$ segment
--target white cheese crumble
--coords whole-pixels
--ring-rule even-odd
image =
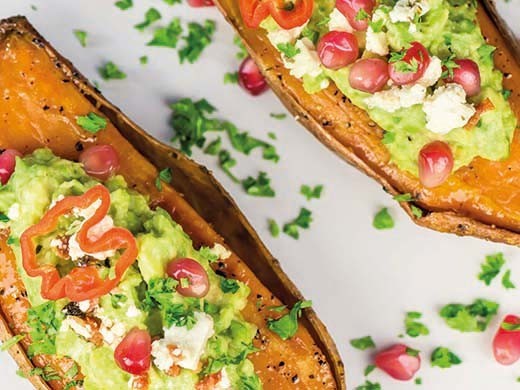
[[[414,33],[417,31],[417,27],[414,22],[416,18],[424,15],[430,11],[430,5],[428,0],[398,0],[396,4],[389,14],[392,23],[405,22],[410,23],[409,32]]]
[[[104,342],[113,347],[119,344],[125,335],[126,331],[125,325],[121,322],[114,321],[104,315],[103,314],[103,308],[98,308],[95,314],[98,319],[101,320],[99,331],[103,338]]]
[[[90,325],[81,323],[80,324],[79,320],[72,316],[68,316],[63,320],[60,331],[65,331],[70,329],[80,336],[81,336],[88,340],[92,337],[92,329]]]
[[[139,316],[141,313],[141,311],[133,304],[129,306],[126,312],[126,316],[130,318],[134,318]]]
[[[293,28],[288,30],[282,29],[277,30],[268,32],[267,36],[271,43],[275,46],[282,43],[293,43],[301,34],[301,33],[307,24],[306,22],[304,25]]]
[[[213,389],[214,390],[232,390],[232,385],[229,377],[227,373],[226,368],[223,368],[220,372],[220,379]]]
[[[419,84],[425,86],[423,87],[428,87],[436,84],[439,79],[441,78],[442,74],[442,62],[439,58],[435,56],[431,56],[429,65],[426,69],[424,75],[416,82]]]
[[[304,75],[308,75],[312,77],[318,77],[322,72],[321,63],[313,44],[308,38],[302,38],[296,42],[295,46],[300,52],[290,59],[283,56],[282,57],[286,68],[290,70],[290,74],[298,78],[302,78]]]
[[[90,301],[88,300],[84,300],[86,301],[82,301],[78,302],[78,306],[79,310],[80,310],[85,313],[88,311],[91,305]]]
[[[180,327],[174,326],[164,329],[164,338],[157,340],[152,343],[152,354],[156,366],[163,371],[168,371],[174,364],[186,369],[197,370],[200,359],[205,350],[207,342],[214,335],[213,322],[212,317],[205,313],[199,312],[194,313],[196,322],[192,328],[188,330],[186,326]]]
[[[385,32],[375,32],[370,25],[367,30],[366,37],[366,50],[375,54],[382,56],[388,55],[389,53],[388,41],[387,36]]]
[[[217,243],[210,250],[211,254],[215,255],[216,257],[217,255],[220,260],[225,260],[229,258],[230,257],[232,253],[226,248],[222,245]]]
[[[328,23],[328,27],[330,31],[342,31],[351,33],[355,31],[345,16],[335,7],[332,12],[328,15],[330,19]]]
[[[445,134],[456,128],[460,128],[466,125],[470,119],[476,112],[475,108],[470,104],[466,102],[466,94],[462,86],[452,83],[440,87],[430,96],[424,101],[423,109],[426,115],[427,123],[426,125],[427,129],[438,134]]]
[[[424,103],[426,92],[426,88],[418,83],[410,86],[394,86],[391,88],[374,94],[365,99],[365,102],[369,108],[379,108],[388,112],[394,112],[402,108],[410,107],[414,105]]]
[[[7,213],[7,217],[11,220],[17,220],[20,216],[20,204],[18,203],[14,203],[9,209]]]

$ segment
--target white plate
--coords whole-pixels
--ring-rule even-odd
[[[61,1],[57,0],[2,0],[0,7],[0,18],[23,13],[49,41],[88,77],[99,80],[96,68],[105,61],[112,60],[128,74],[127,80],[100,83],[106,96],[143,127],[166,142],[172,134],[168,123],[170,111],[167,104],[181,97],[206,98],[217,107],[219,116],[230,120],[258,137],[267,138],[267,132],[274,131],[279,139],[275,143],[283,159],[276,165],[262,160],[258,154],[245,158],[234,153],[238,160],[236,172],[239,176],[256,175],[259,170],[267,171],[278,194],[273,200],[249,197],[219,170],[214,159],[199,152],[194,155],[195,159],[214,169],[217,177],[232,194],[271,250],[281,261],[284,268],[309,299],[334,336],[347,368],[349,385],[352,389],[364,381],[363,370],[369,362],[370,353],[354,350],[349,345],[349,339],[371,334],[380,348],[401,340],[423,351],[423,368],[419,373],[425,389],[509,389],[517,386],[516,377],[520,375],[520,366],[502,367],[494,362],[490,347],[493,334],[502,316],[519,310],[520,290],[504,291],[498,280],[492,288],[485,286],[475,278],[485,254],[504,251],[515,282],[520,286],[520,253],[512,247],[432,232],[415,226],[380,187],[333,155],[290,118],[281,121],[270,118],[269,113],[285,111],[271,92],[257,98],[249,97],[236,86],[223,84],[223,74],[237,69],[232,31],[215,9],[194,9],[179,5],[170,7],[161,1],[135,1],[136,7],[123,13],[108,0]],[[144,12],[152,4],[163,13],[163,23],[176,15],[185,20],[215,19],[219,22],[216,39],[195,65],[180,65],[175,50],[145,47],[150,33],[140,33],[131,27],[143,19]],[[469,302],[479,296],[501,302],[500,313],[487,331],[481,334],[461,334],[447,328],[436,313],[441,305],[453,302]],[[274,240],[267,231],[267,218],[286,221],[296,216],[301,205],[313,210],[313,226],[296,241],[284,235]],[[432,334],[428,337],[398,339],[397,335],[403,332],[404,312],[410,310],[421,311]],[[462,358],[464,364],[443,371],[429,366],[429,353],[439,345],[450,347]],[[16,367],[6,353],[0,353],[0,376],[5,389],[31,389],[29,382],[15,375]],[[396,219],[396,228],[390,231],[376,231],[371,227],[372,216],[382,206],[388,206]],[[323,199],[308,202],[298,193],[301,184],[325,184]],[[386,389],[413,389],[416,384],[395,382],[377,371],[369,377]],[[513,0],[507,5],[501,1],[499,7],[510,21],[519,21],[518,0]],[[89,31],[89,46],[82,49],[72,34],[73,28]],[[150,62],[145,67],[139,64],[139,57],[146,54]],[[37,5],[38,11],[31,10],[30,4]],[[515,22],[514,26],[520,34],[520,26]]]

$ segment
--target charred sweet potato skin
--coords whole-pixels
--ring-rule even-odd
[[[216,242],[224,244],[224,239],[215,232],[174,188],[165,185],[161,193],[153,185],[159,170],[137,151],[129,140],[122,136],[111,121],[105,130],[94,135],[87,133],[76,124],[76,117],[93,111],[103,115],[94,101],[98,96],[91,88],[88,100],[84,95],[83,87],[88,88],[81,76],[62,58],[21,18],[2,22],[0,28],[0,88],[2,92],[0,110],[0,148],[15,148],[25,153],[41,147],[49,147],[56,155],[75,160],[82,149],[95,144],[112,144],[118,150],[121,161],[120,171],[131,187],[150,196],[152,203],[165,208],[193,239],[196,245],[212,245]],[[285,342],[267,329],[266,319],[277,314],[269,311],[269,307],[280,305],[282,301],[269,290],[244,261],[234,253],[230,258],[218,264],[220,272],[244,282],[251,288],[248,304],[243,312],[244,318],[259,328],[254,344],[261,350],[250,357],[266,389],[333,389],[346,387],[342,365],[332,340],[324,353],[322,340],[330,339],[324,327],[314,315],[307,316],[295,337]],[[0,328],[0,336],[6,338],[8,332],[19,333],[27,331],[25,321],[30,305],[25,295],[23,284],[16,270],[14,260],[3,238],[0,242],[0,288],[9,287],[0,297],[0,307],[4,326]],[[50,364],[61,373],[65,372],[70,362],[50,356],[40,356],[32,362],[39,366]],[[145,139],[157,148],[150,152],[175,156],[175,151],[157,143],[149,138]],[[292,290],[294,285],[281,272],[277,277]],[[115,107],[110,106],[115,118],[129,122]],[[268,258],[264,267],[278,268],[274,259]],[[39,389],[49,386],[36,377],[33,382]],[[58,382],[49,384],[56,389],[63,388],[64,383]],[[106,109],[108,103],[99,95],[99,99]],[[18,361],[27,365],[27,358],[21,357]],[[23,348],[31,341],[27,338],[22,343]],[[315,335],[322,335],[318,346]],[[236,207],[229,199],[230,208]],[[192,172],[195,177],[201,172]],[[243,236],[243,241],[251,240]],[[264,277],[270,273],[266,269]]]
[[[243,24],[238,5],[238,0],[217,0],[217,5],[242,38],[250,53],[261,69],[274,92],[302,124],[323,143],[342,158],[381,183],[384,189],[391,194],[410,193],[425,213],[422,219],[414,217],[408,204],[402,205],[416,223],[439,231],[465,235],[471,235],[495,241],[516,245],[520,244],[520,156],[520,134],[516,129],[509,158],[503,161],[491,161],[477,158],[469,165],[458,170],[440,187],[429,189],[422,186],[416,177],[400,169],[390,161],[390,155],[382,142],[383,130],[371,120],[365,111],[355,106],[333,85],[318,93],[310,95],[304,91],[301,81],[290,75],[283,65],[278,52],[271,44],[262,29],[249,29]],[[514,114],[520,119],[520,67],[515,49],[499,31],[497,23],[481,2],[478,14],[478,22],[489,44],[497,47],[495,54],[495,64],[504,74],[504,88],[512,91],[510,101]]]

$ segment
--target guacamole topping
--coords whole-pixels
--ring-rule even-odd
[[[23,267],[20,246],[16,239],[10,239],[9,243],[15,254],[19,272],[27,289],[28,298],[32,306],[28,313],[28,321],[32,343],[29,355],[54,354],[74,359],[83,375],[82,386],[85,390],[137,388],[135,382],[143,379],[121,369],[114,357],[114,351],[127,333],[136,328],[146,330],[152,338],[152,364],[145,377],[149,389],[192,389],[212,375],[216,378],[214,384],[217,389],[261,389],[261,385],[247,356],[256,350],[252,344],[257,328],[242,318],[241,311],[246,304],[250,289],[240,281],[232,281],[233,289],[223,288],[229,280],[215,273],[210,266],[211,262],[230,255],[223,246],[195,249],[190,238],[165,210],[150,208],[146,197],[129,188],[122,176],[116,176],[103,183],[110,193],[110,209],[108,215],[111,225],[128,229],[136,239],[138,250],[137,260],[125,273],[118,286],[108,294],[88,301],[72,302],[66,298],[48,301],[41,297],[41,277],[29,277]],[[9,228],[11,237],[19,237],[28,228],[38,223],[53,205],[65,197],[81,195],[100,183],[86,174],[80,164],[59,158],[46,149],[40,149],[23,158],[17,158],[16,169],[7,185],[0,187],[0,212],[9,217],[4,227]],[[63,252],[69,250],[62,238],[74,236],[82,219],[71,215],[63,217],[53,233],[38,239],[37,250],[39,261],[57,268],[63,275],[70,271],[71,259],[64,259]],[[175,288],[177,281],[167,276],[165,269],[170,260],[189,257],[199,263],[207,273],[209,281],[209,292],[202,298],[192,298],[179,294]],[[110,265],[118,260],[118,252],[87,255],[105,277],[110,278]]]
[[[347,19],[335,6],[336,2],[331,0],[316,0],[312,17],[305,25],[289,30],[282,30],[271,17],[267,17],[260,26],[265,29],[272,44],[280,50],[283,62],[293,76],[302,79],[305,90],[309,93],[315,93],[327,87],[331,82],[356,105],[367,111],[371,119],[385,130],[383,142],[390,153],[391,159],[399,168],[418,175],[418,154],[424,146],[434,141],[442,141],[448,144],[453,154],[454,170],[468,164],[477,156],[492,160],[500,160],[508,157],[512,139],[517,120],[512,111],[502,86],[503,74],[494,67],[493,58],[494,47],[487,44],[477,23],[477,2],[454,0],[379,0],[370,15],[360,12],[355,19],[369,18],[368,28],[366,32],[354,30]],[[340,69],[327,69],[320,61],[316,48],[320,38],[331,31],[346,31],[356,34],[361,51],[361,58],[381,58],[390,62],[415,42],[419,42],[427,49],[430,56],[430,65],[421,79],[410,85],[401,86],[393,85],[391,79],[382,92],[370,93],[353,88],[348,79],[353,63]],[[478,66],[481,82],[480,92],[474,96],[467,96],[463,88],[449,80],[449,74],[456,59],[466,59],[474,61]],[[291,57],[287,55],[287,45],[292,45]]]

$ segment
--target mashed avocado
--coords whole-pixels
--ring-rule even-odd
[[[194,389],[197,382],[205,376],[224,369],[234,388],[246,388],[244,383],[257,384],[249,389],[260,389],[261,385],[247,356],[253,350],[252,343],[256,327],[244,321],[240,313],[246,304],[250,289],[238,280],[236,290],[224,292],[220,282],[227,280],[216,274],[209,265],[216,258],[208,248],[194,249],[192,241],[164,210],[150,208],[146,197],[129,189],[122,176],[116,176],[103,184],[110,190],[111,204],[109,214],[115,225],[130,230],[136,238],[139,250],[137,262],[129,269],[116,289],[96,302],[94,314],[106,329],[100,346],[70,325],[71,315],[66,311],[70,302],[66,299],[52,302],[45,301],[40,294],[41,279],[28,277],[23,268],[19,244],[16,239],[11,242],[23,280],[35,314],[32,338],[38,337],[37,332],[48,332],[42,336],[48,352],[72,358],[78,363],[84,376],[83,388],[87,390],[129,388],[132,376],[119,368],[114,359],[114,349],[122,336],[134,328],[146,329],[154,337],[161,338],[172,314],[171,307],[184,310],[183,315],[200,312],[211,316],[213,329],[200,360],[202,370],[182,369],[178,376],[169,376],[153,364],[149,372],[149,389]],[[52,203],[65,196],[82,194],[99,182],[86,175],[80,164],[56,157],[48,149],[41,149],[17,161],[16,169],[7,185],[0,188],[0,213],[10,216],[9,225],[12,237],[19,237],[26,229],[40,220]],[[165,287],[170,279],[165,277],[165,266],[171,259],[187,256],[196,260],[206,269],[210,282],[210,292],[202,299],[187,298]],[[44,236],[38,256],[42,261],[59,267],[61,261],[49,244],[50,238]],[[40,313],[51,314],[53,325],[37,326],[38,320],[45,321]],[[70,229],[70,223],[60,223],[57,229]]]
[[[434,140],[441,140],[450,144],[454,157],[454,169],[468,164],[477,156],[492,160],[500,160],[508,157],[511,143],[517,121],[503,92],[501,71],[495,70],[492,57],[494,48],[486,43],[478,26],[476,16],[476,2],[455,0],[420,0],[408,2],[420,4],[427,12],[417,17],[411,22],[392,22],[390,14],[398,2],[397,0],[379,1],[372,17],[371,25],[382,34],[389,52],[400,52],[409,46],[411,42],[418,41],[427,48],[431,56],[435,56],[444,62],[451,58],[470,59],[478,64],[482,81],[480,94],[469,99],[469,103],[475,106],[489,98],[495,108],[485,112],[473,129],[455,128],[445,134],[435,133],[427,129],[427,119],[421,103],[392,112],[376,107],[369,107],[365,101],[371,94],[359,91],[351,87],[348,78],[350,66],[335,71],[323,68],[323,72],[317,76],[305,75],[302,78],[306,92],[313,93],[327,87],[326,79],[332,79],[338,88],[356,105],[366,110],[371,118],[386,131],[383,141],[391,155],[392,161],[402,169],[417,175],[417,156],[423,146]],[[308,39],[315,44],[322,35],[329,31],[329,26],[334,16],[334,0],[317,0],[312,18],[296,39]],[[281,30],[270,16],[261,26],[268,31],[271,40]],[[428,93],[433,93],[433,87],[429,86]],[[370,56],[374,54],[365,52],[364,56]],[[296,58],[291,66],[295,66]],[[364,44],[360,39],[360,46]]]

